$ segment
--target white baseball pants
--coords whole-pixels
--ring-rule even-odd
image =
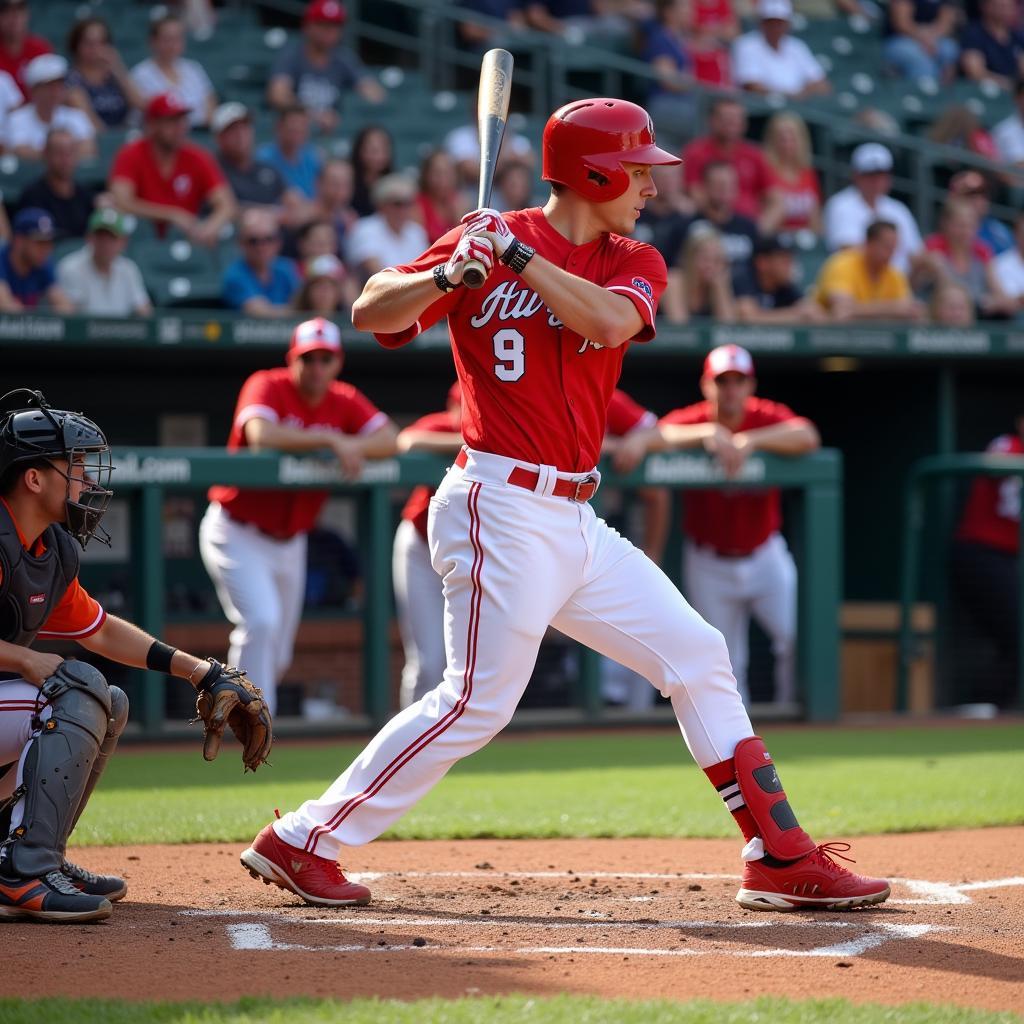
[[[230,635],[229,663],[243,669],[263,692],[272,714],[276,711],[276,686],[291,663],[295,639],[301,616],[305,589],[307,536],[301,533],[285,541],[274,540],[253,526],[232,520],[218,503],[211,503],[199,527],[200,552],[207,571],[213,581],[224,613],[234,627]]]
[[[442,582],[432,565],[428,544],[409,520],[403,520],[397,528],[393,546],[392,573],[397,617],[405,655],[400,690],[400,708],[406,708],[440,683],[446,664],[444,633],[444,600]]]
[[[720,630],[725,638],[739,690],[745,703],[750,701],[747,680],[749,660],[749,628],[752,615],[771,638],[775,664],[775,701],[790,702],[795,699],[795,659],[797,612],[797,573],[795,563],[783,537],[776,532],[745,558],[725,558],[688,542],[685,547],[684,586],[693,607],[710,623]]]
[[[0,681],[0,768],[14,763],[0,779],[0,802],[10,797],[21,781],[24,755],[31,739],[35,736],[41,723],[50,717],[51,709],[48,703],[40,698],[40,688],[20,678]],[[6,835],[0,835],[0,842],[6,839]]]
[[[393,718],[326,792],[273,824],[283,841],[329,859],[338,856],[341,847],[365,844],[378,836],[424,796],[456,761],[482,747],[509,722],[529,680],[544,632],[549,625],[637,671],[670,698],[688,747],[701,768],[729,759],[738,741],[754,734],[734,681],[723,637],[695,613],[671,582],[646,556],[595,516],[592,507],[549,495],[558,474],[554,467],[534,466],[469,450],[467,466],[450,470],[431,502],[429,534],[433,566],[443,579],[445,603],[444,629],[447,663],[441,684]],[[540,473],[535,493],[507,483],[509,473],[517,464]]]

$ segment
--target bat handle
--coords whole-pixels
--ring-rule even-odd
[[[464,266],[462,278],[463,283],[470,289],[477,289],[481,287],[485,280],[487,275],[486,269],[480,260],[467,260]]]

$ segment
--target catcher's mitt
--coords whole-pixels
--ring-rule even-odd
[[[204,724],[204,742],[203,755],[206,761],[213,761],[218,754],[223,737],[225,726],[229,727],[244,748],[242,758],[246,770],[254,771],[266,761],[272,745],[272,719],[261,690],[253,684],[242,670],[222,664],[212,658],[206,658],[211,667],[198,685],[197,714]]]

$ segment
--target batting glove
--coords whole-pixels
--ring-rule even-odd
[[[443,274],[448,283],[453,287],[461,284],[466,262],[470,260],[477,260],[484,266],[486,275],[490,273],[494,263],[494,251],[491,243],[487,237],[475,236],[464,232],[444,267]]]
[[[483,208],[466,214],[460,222],[465,225],[465,235],[471,235],[489,240],[498,259],[502,257],[515,238],[508,224],[500,212],[491,208]]]

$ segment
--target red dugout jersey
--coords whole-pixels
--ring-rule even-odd
[[[317,406],[310,406],[303,399],[292,381],[287,367],[256,371],[247,379],[240,392],[227,445],[229,452],[248,447],[243,427],[250,419],[258,418],[300,429],[330,430],[352,435],[369,433],[384,425],[388,418],[351,384],[334,381],[324,399]],[[328,491],[278,490],[257,490],[217,485],[209,489],[208,498],[221,504],[233,519],[252,524],[272,536],[283,540],[312,529],[328,495]]]
[[[1019,530],[1021,511],[1021,479],[1017,477],[979,477],[973,482],[957,534],[958,539],[982,544],[1013,554],[1019,554]],[[1024,444],[1018,436],[1004,435],[995,439],[987,448],[987,453],[1018,455],[1024,454]]]
[[[37,634],[38,638],[83,639],[96,633],[105,622],[106,613],[96,600],[89,595],[76,577],[52,611]],[[29,550],[29,546],[9,506],[3,501],[23,547]],[[29,551],[35,558],[40,556],[47,550],[40,537]]]
[[[743,555],[752,552],[781,527],[781,501],[778,487],[748,491],[736,489],[687,491],[684,497],[685,514],[683,525],[684,532],[696,544],[708,546],[724,555]],[[751,430],[793,420],[801,419],[786,405],[755,397],[748,399],[740,431]],[[662,418],[661,423],[687,425],[712,422],[710,403],[703,401],[671,412]]]
[[[606,350],[563,326],[519,277],[499,262],[481,289],[459,288],[430,305],[415,326],[399,334],[376,334],[385,347],[399,347],[447,315],[456,370],[463,389],[462,431],[468,445],[474,449],[573,472],[588,472],[598,461],[610,401],[628,345]],[[664,261],[653,247],[610,233],[577,247],[556,231],[538,208],[504,214],[515,235],[557,266],[630,299],[645,323],[634,340],[647,341],[655,336],[654,319],[667,276]],[[447,260],[462,232],[461,226],[445,234],[415,262],[391,269],[411,273],[430,269]]]

